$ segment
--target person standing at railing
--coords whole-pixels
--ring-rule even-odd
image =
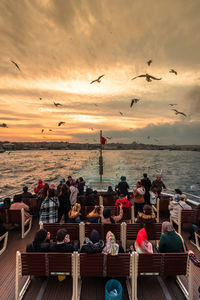
[[[142,177],[141,182],[145,189],[144,199],[146,204],[150,204],[150,196],[149,192],[151,187],[151,182],[146,173],[144,173],[143,175],[143,179]]]
[[[136,184],[136,188],[137,189],[133,190],[133,198],[135,210],[135,218],[137,218],[138,212],[142,212],[143,211],[144,201],[145,203],[144,199],[145,189],[142,185],[141,181],[138,181]]]
[[[163,188],[165,192],[166,188],[166,187],[165,185],[161,179],[161,175],[157,175],[157,176],[156,180],[153,181],[151,187],[151,189],[156,188],[158,195],[159,199],[162,191]]]
[[[126,178],[125,176],[121,176],[120,180],[121,178],[121,180],[115,188],[118,194],[119,197],[120,194],[124,194],[123,195],[128,197],[129,200],[129,191],[128,193],[129,186],[127,182],[126,183]]]

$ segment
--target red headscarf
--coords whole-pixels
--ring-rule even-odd
[[[142,227],[141,231],[140,229],[137,235],[136,241],[140,248],[141,247],[142,247],[145,241],[146,243],[148,236],[147,237],[147,233],[144,227],[143,229]]]

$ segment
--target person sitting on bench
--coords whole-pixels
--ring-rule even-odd
[[[173,227],[173,226],[170,222],[166,221],[162,223],[162,234],[160,238],[158,251],[162,253],[177,252],[186,252],[186,249],[184,241],[181,235],[178,234]]]
[[[81,253],[101,253],[103,249],[104,246],[104,242],[103,241],[99,239],[99,232],[94,229],[93,229],[90,234],[90,238],[86,237],[85,238],[81,249]]]
[[[53,243],[50,248],[50,252],[68,253],[73,253],[75,250],[71,242],[70,241],[70,236],[64,228],[62,228],[57,231],[57,237],[56,235],[57,242]]]
[[[43,229],[40,229],[40,230],[36,232],[35,237],[33,242],[27,245],[26,250],[26,252],[48,252],[50,247],[50,233]]]

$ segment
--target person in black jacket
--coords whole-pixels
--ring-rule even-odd
[[[118,191],[118,196],[122,194],[125,196],[128,196],[128,200],[129,198],[129,191],[128,193],[129,186],[127,182],[126,183],[126,178],[125,176],[121,176],[121,182],[119,182],[119,183],[116,187],[117,193]]]
[[[26,250],[26,252],[48,252],[50,247],[50,233],[43,229],[39,229],[41,230],[37,231],[33,242],[27,245]]]
[[[22,192],[21,197],[22,199],[27,198],[32,198],[36,196],[33,196],[29,191],[28,193],[28,188],[29,187],[25,186],[23,188],[23,194]]]
[[[70,237],[69,235],[65,229],[62,228],[57,231],[57,242],[53,244],[50,248],[51,253],[52,252],[67,253],[71,253],[75,251],[75,250],[71,242],[70,241]]]
[[[63,184],[60,191],[58,195],[59,202],[58,215],[58,221],[59,223],[61,219],[63,214],[64,214],[65,219],[65,223],[67,223],[68,217],[68,212],[69,212],[71,208],[71,204],[69,198],[70,200],[70,192],[69,187],[65,184]]]
[[[143,175],[143,179],[141,179],[141,182],[145,189],[144,199],[146,204],[150,204],[150,196],[149,192],[151,187],[151,182],[147,176],[147,175],[145,172]]]
[[[91,231],[90,238],[85,237],[81,250],[81,253],[101,253],[103,249],[104,245],[104,243],[103,241],[99,239],[99,232],[94,229]]]

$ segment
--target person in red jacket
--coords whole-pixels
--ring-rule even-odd
[[[34,193],[37,194],[44,186],[43,181],[41,180],[38,181],[38,185],[35,189],[34,187]]]
[[[119,197],[120,198],[116,200],[115,205],[116,206],[120,206],[120,202],[122,205],[122,207],[131,207],[131,203],[130,202],[125,196],[121,194]]]

